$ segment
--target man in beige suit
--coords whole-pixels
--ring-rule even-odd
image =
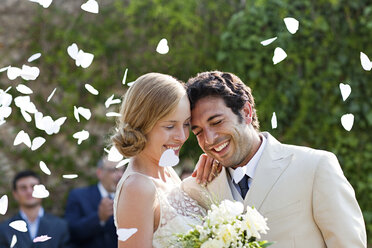
[[[193,177],[183,182],[183,189],[203,206],[207,208],[213,203],[226,199],[241,201],[246,206],[253,206],[268,219],[269,233],[262,238],[276,243],[270,247],[277,248],[289,248],[293,247],[310,248],[329,247],[333,248],[350,247],[356,248],[366,247],[366,234],[363,216],[356,200],[354,190],[345,177],[335,155],[329,152],[304,147],[282,144],[267,132],[259,132],[259,125],[255,109],[254,100],[249,87],[245,85],[238,77],[232,74],[215,71],[201,73],[187,82],[187,90],[191,105],[192,113],[191,119],[192,131],[197,137],[198,143],[205,153],[221,163],[224,167],[219,176],[205,187],[200,186]],[[200,160],[205,160],[207,155],[202,155]]]

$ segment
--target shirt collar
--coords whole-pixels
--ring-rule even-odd
[[[44,211],[43,207],[40,207],[38,214],[38,215],[35,221],[39,220],[40,218],[44,216]],[[26,220],[27,223],[31,223],[28,218],[26,214],[26,213],[21,210],[19,211],[21,216],[24,220]]]
[[[109,193],[103,186],[101,182],[99,182],[98,185],[97,185],[102,198],[106,198],[108,197],[112,199],[114,199],[114,193]]]
[[[230,167],[228,169],[231,176],[233,174],[232,179],[236,184],[240,182],[242,178],[246,175],[253,179],[257,165],[261,157],[267,141],[267,138],[260,134],[260,138],[262,139],[262,143],[257,151],[247,164],[244,166],[234,169]]]

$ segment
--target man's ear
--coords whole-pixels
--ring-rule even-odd
[[[253,113],[252,112],[252,108],[251,104],[247,101],[246,102],[244,105],[242,111],[244,121],[245,119],[246,124],[251,124],[252,122],[252,117]]]

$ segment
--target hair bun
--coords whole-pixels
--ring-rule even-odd
[[[131,157],[136,155],[144,149],[146,142],[146,138],[145,136],[140,130],[132,128],[129,124],[125,123],[121,125],[119,125],[119,132],[116,133],[112,138],[112,140],[115,146],[122,155],[126,157]]]

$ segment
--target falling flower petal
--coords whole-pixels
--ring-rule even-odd
[[[272,38],[259,42],[264,46],[266,46],[270,44],[276,40],[278,38],[276,37]]]
[[[282,48],[278,47],[274,50],[273,62],[274,65],[284,60],[287,56],[286,52],[282,49]]]
[[[0,68],[0,73],[9,69],[11,66],[7,66],[7,67]]]
[[[39,76],[40,72],[39,68],[35,67],[31,67],[26,65],[23,65],[22,68],[21,77],[25,80],[34,80]]]
[[[119,228],[121,229],[117,229],[118,240],[123,241],[121,242],[125,242],[128,239],[134,234],[137,232],[137,228],[127,228],[129,229],[123,228]]]
[[[137,81],[133,81],[126,84],[129,86],[130,87]]]
[[[47,166],[43,161],[40,161],[39,168],[40,166],[40,168],[45,174],[50,175],[51,175],[51,172]]]
[[[55,93],[57,88],[55,88],[52,92],[47,99],[47,102],[49,102]]]
[[[110,112],[106,113],[106,116],[109,117],[119,117],[122,115],[119,113],[113,112]]]
[[[115,104],[121,103],[121,100],[119,99],[113,99],[114,97],[114,95],[110,96],[105,102],[105,106],[107,109],[110,105]]]
[[[0,213],[1,215],[5,215],[6,211],[7,213],[8,205],[8,199],[7,195],[3,195],[0,199]]]
[[[76,59],[76,65],[78,66],[82,66],[80,67],[85,68],[89,67],[93,60],[94,59],[94,55],[90,53],[87,53],[80,49]]]
[[[41,137],[37,137],[33,139],[31,149],[32,151],[36,150],[42,146],[45,142],[46,141],[45,138]]]
[[[83,9],[83,10],[91,13],[95,13],[95,14],[99,13],[99,7],[98,3],[94,0],[88,0],[87,2],[81,5],[81,9]]]
[[[38,3],[45,8],[48,8],[51,4],[53,0],[29,0],[29,1]]]
[[[22,130],[17,134],[17,135],[14,141],[13,145],[16,146],[22,143],[24,143],[26,146],[31,147],[31,141],[29,135]]]
[[[12,222],[9,224],[9,226],[18,231],[23,232],[27,232],[27,225],[25,221],[21,220],[17,220]]]
[[[29,115],[24,109],[21,109],[21,113],[26,122],[31,122],[32,120],[31,115],[30,117],[30,113]]]
[[[369,71],[372,69],[372,63],[369,59],[367,55],[362,52],[360,52],[360,56],[361,64],[364,70]],[[9,73],[9,68],[8,71]],[[9,75],[8,76],[9,78]]]
[[[122,84],[125,85],[127,76],[128,69],[127,67],[124,73],[123,79],[122,80]]]
[[[163,38],[164,39],[161,39],[157,46],[156,51],[161,54],[167,54],[169,52],[169,48],[167,39]]]
[[[22,72],[23,71],[19,68],[15,67],[9,67],[7,70],[7,75],[9,79],[9,80],[13,80],[20,76]]]
[[[49,192],[45,187],[43,184],[38,184],[40,185],[34,185],[33,190],[32,197],[37,198],[45,198],[49,196]]]
[[[83,131],[77,132],[74,134],[73,133],[73,138],[78,139],[77,143],[80,145],[82,142],[83,141],[89,138],[89,132],[85,130],[81,130]]]
[[[123,159],[123,155],[119,152],[115,146],[112,146],[109,151],[108,154],[108,160],[112,162],[118,162],[122,160]]]
[[[341,117],[341,123],[345,130],[350,131],[352,129],[354,121],[354,115],[352,114],[346,114]]]
[[[36,60],[41,57],[41,53],[37,53],[33,55],[28,59],[28,62],[31,62]]]
[[[36,236],[33,240],[33,243],[40,242],[44,242],[52,238],[46,235],[42,235],[37,237]]]
[[[344,101],[348,98],[351,92],[351,88],[350,85],[341,83],[340,82],[339,86],[343,100]]]
[[[277,127],[277,120],[275,112],[274,111],[272,117],[271,121],[272,129],[276,129]]]
[[[10,243],[10,248],[13,248],[17,242],[17,236],[15,234],[12,236],[11,245]]]
[[[74,179],[78,177],[78,175],[76,174],[66,174],[62,176],[63,178],[68,179]]]
[[[80,119],[78,109],[75,105],[74,108],[74,116],[77,121],[80,122]]]
[[[76,60],[77,56],[79,51],[77,46],[76,43],[74,43],[70,45],[67,49],[67,51],[69,55],[72,59]]]
[[[98,95],[99,93],[94,87],[89,84],[85,84],[85,88],[92,94],[94,95]]]
[[[179,157],[177,156],[176,155],[173,149],[167,149],[161,156],[159,162],[159,166],[166,167],[170,166],[171,167],[175,166],[176,165],[179,163]]]
[[[25,85],[21,84],[20,84],[16,87],[17,91],[18,91],[23,94],[32,94],[33,92],[30,88]]]
[[[119,168],[125,165],[130,162],[130,159],[124,159],[118,163],[115,168]]]
[[[89,109],[82,107],[78,107],[77,110],[79,114],[83,116],[86,120],[89,120],[91,117],[91,113],[90,109]]]
[[[295,34],[298,31],[299,27],[299,21],[294,18],[290,17],[288,17],[283,19],[287,28],[287,29],[291,34]]]

